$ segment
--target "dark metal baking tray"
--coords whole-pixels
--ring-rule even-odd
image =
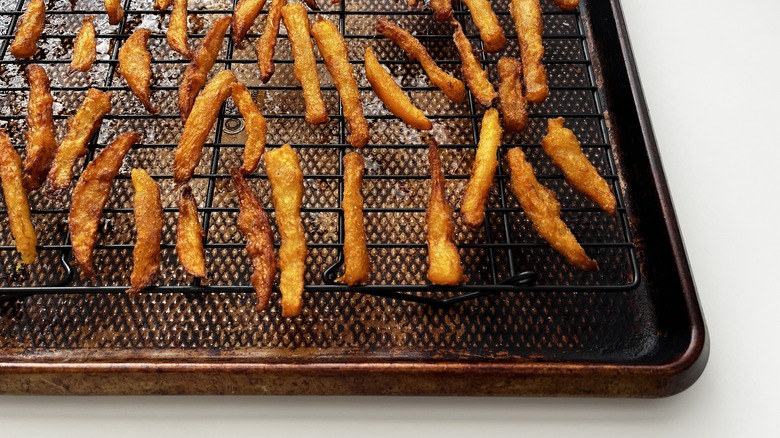
[[[41,252],[40,262],[20,272],[4,209],[0,214],[0,393],[151,394],[413,394],[666,396],[688,388],[702,372],[709,354],[706,331],[647,113],[618,1],[584,0],[577,12],[562,12],[544,0],[545,58],[552,90],[547,103],[531,108],[531,124],[522,135],[506,136],[483,230],[470,231],[458,223],[457,238],[469,280],[457,289],[438,289],[425,284],[425,212],[428,172],[424,138],[389,115],[371,92],[360,65],[362,50],[369,43],[411,96],[435,121],[434,136],[441,142],[450,201],[457,208],[474,155],[482,109],[473,100],[454,106],[426,82],[419,68],[387,41],[374,36],[373,23],[384,15],[414,31],[445,68],[457,72],[458,58],[445,26],[432,21],[429,11],[410,10],[393,0],[347,0],[339,5],[323,4],[323,16],[338,22],[347,40],[372,131],[372,142],[366,149],[366,219],[374,273],[370,285],[349,289],[333,284],[343,240],[340,230],[341,158],[350,148],[336,93],[323,64],[318,66],[332,123],[317,129],[305,124],[287,40],[279,38],[276,74],[268,85],[257,83],[252,46],[234,47],[227,39],[214,72],[227,67],[249,85],[269,123],[269,147],[290,142],[302,157],[306,189],[303,218],[310,247],[303,315],[290,319],[280,317],[276,294],[267,312],[255,313],[241,236],[234,225],[237,211],[227,173],[240,160],[241,120],[231,103],[224,106],[193,183],[204,223],[210,276],[208,284],[195,283],[180,268],[173,250],[176,213],[170,161],[181,128],[175,108],[177,77],[186,65],[165,43],[166,14],[152,10],[151,0],[125,0],[126,18],[118,27],[107,27],[100,0],[79,0],[72,11],[68,1],[49,1],[49,18],[35,61],[50,73],[60,135],[89,85],[114,92],[114,108],[91,143],[89,159],[119,132],[135,128],[146,135],[129,155],[112,191],[96,253],[97,280],[82,280],[73,269],[66,229],[68,199],[51,200],[35,192],[31,199]],[[554,189],[562,203],[564,219],[601,267],[597,273],[581,273],[570,267],[534,233],[509,189],[502,158],[509,147],[524,147],[544,184]],[[128,172],[131,167],[147,168],[163,187],[166,220],[162,274],[157,287],[137,296],[124,295],[131,265],[133,227]],[[538,146],[548,117],[565,116],[593,162],[612,184],[619,199],[619,216],[614,220],[572,191]],[[5,52],[24,1],[13,1],[0,8],[0,117],[22,153],[26,90],[20,63]],[[153,96],[162,108],[160,116],[147,115],[116,72],[116,54],[120,43],[138,26],[152,27]],[[90,74],[65,76],[75,31],[84,15],[97,15],[100,57]],[[232,0],[190,3],[191,42],[195,42],[213,20],[231,12]],[[493,2],[511,44],[505,53],[518,55],[507,0]],[[266,177],[261,169],[250,181],[273,216]],[[456,6],[456,15],[477,48],[480,40],[464,6]],[[480,54],[494,78],[498,55]],[[248,39],[253,40],[266,20],[263,12]]]

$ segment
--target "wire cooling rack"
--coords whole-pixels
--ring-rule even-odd
[[[434,123],[432,134],[439,142],[447,180],[447,196],[457,212],[473,161],[483,110],[470,94],[465,105],[452,104],[396,46],[374,33],[375,20],[385,16],[416,34],[442,67],[460,77],[459,60],[448,25],[435,22],[429,10],[409,10],[404,3],[391,0],[346,0],[335,5],[322,1],[320,15],[337,22],[347,42],[373,139],[362,151],[367,163],[364,187],[366,226],[372,269],[370,284],[349,288],[334,283],[342,264],[342,158],[352,148],[346,141],[348,131],[335,88],[318,54],[318,69],[331,122],[317,128],[304,123],[301,89],[292,73],[292,55],[282,26],[275,57],[276,73],[268,84],[259,83],[253,45],[266,20],[263,11],[242,47],[235,47],[228,36],[211,74],[229,68],[251,90],[268,123],[268,148],[290,143],[302,158],[305,192],[302,212],[309,250],[305,291],[311,296],[349,291],[442,305],[502,292],[533,291],[615,292],[633,290],[638,282],[638,263],[620,187],[620,181],[604,118],[604,108],[591,63],[585,29],[579,12],[563,12],[543,0],[545,62],[552,90],[546,103],[530,107],[530,123],[525,133],[505,136],[495,183],[491,190],[484,227],[472,231],[457,221],[456,238],[468,279],[459,287],[440,288],[426,284],[425,212],[429,180],[425,135],[407,127],[386,111],[371,90],[362,69],[362,50],[371,44],[385,66]],[[66,119],[75,112],[89,86],[113,92],[113,108],[90,143],[88,156],[77,164],[77,174],[118,133],[137,129],[145,138],[131,150],[117,178],[101,224],[95,260],[96,279],[82,280],[73,266],[67,226],[69,199],[49,199],[37,192],[31,194],[33,220],[39,235],[39,260],[31,267],[19,268],[4,205],[0,213],[0,300],[14,300],[23,296],[53,294],[98,294],[124,291],[129,283],[134,235],[129,169],[144,167],[162,186],[165,219],[161,275],[151,293],[250,293],[250,266],[236,221],[238,211],[228,172],[239,164],[244,136],[242,119],[230,101],[223,106],[191,184],[201,215],[209,276],[203,283],[184,273],[174,252],[176,211],[171,160],[182,126],[176,106],[178,79],[188,62],[169,49],[165,40],[169,12],[152,10],[152,0],[124,0],[125,18],[116,26],[108,25],[101,1],[78,1],[72,10],[69,0],[48,2],[47,23],[34,60],[14,60],[7,50],[25,1],[0,2],[0,106],[0,123],[6,127],[18,151],[23,155],[27,91],[23,70],[28,63],[42,64],[51,77],[59,138],[64,134]],[[509,190],[504,155],[510,147],[523,147],[541,182],[555,191],[562,204],[563,219],[601,268],[596,272],[581,272],[571,267],[536,234]],[[612,219],[570,188],[539,146],[548,118],[560,116],[578,136],[587,155],[613,187],[618,199],[618,217]],[[117,53],[124,40],[139,26],[153,30],[149,46],[153,59],[152,99],[161,109],[160,115],[148,115],[117,72]],[[493,2],[510,44],[502,54],[485,54],[468,11],[457,1],[455,14],[497,84],[495,65],[501,55],[520,56],[506,0]],[[87,15],[96,15],[99,58],[90,72],[66,75],[78,26]],[[189,2],[190,45],[195,46],[213,21],[232,13],[232,0]],[[263,164],[249,180],[273,218],[268,182]],[[274,228],[277,246],[281,239]]]

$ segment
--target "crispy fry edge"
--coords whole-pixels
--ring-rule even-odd
[[[576,268],[588,271],[598,270],[598,264],[587,255],[572,233],[560,217],[560,205],[552,191],[537,181],[534,173],[534,169],[526,159],[521,148],[512,148],[507,154],[507,158],[510,174],[511,189],[537,232],[558,252]]]
[[[508,43],[497,17],[491,5],[491,2],[487,0],[462,0],[466,5],[469,10],[472,20],[479,31],[481,40],[483,41],[484,50],[489,53],[496,53],[506,48]]]
[[[235,46],[241,46],[248,32],[253,25],[257,17],[260,13],[267,0],[238,0],[233,12],[231,21],[232,37]]]
[[[46,188],[48,196],[53,197],[59,195],[71,185],[73,176],[73,167],[75,160],[87,153],[87,144],[92,136],[96,133],[102,122],[103,116],[111,110],[111,93],[98,90],[90,87],[84,100],[74,115],[68,121],[68,130],[64,138],[57,148],[50,170],[47,177]]]
[[[271,184],[273,203],[275,208],[276,222],[282,241],[279,251],[280,289],[282,296],[282,314],[285,318],[299,315],[301,311],[304,282],[305,263],[307,254],[306,240],[301,218],[300,210],[303,196],[303,178],[298,155],[287,143],[284,146],[266,153],[266,165],[268,177]]]
[[[199,221],[198,216],[197,204],[189,185],[184,185],[181,190],[177,201],[178,215],[176,236],[177,236],[175,248],[181,265],[189,274],[199,278],[205,278],[207,274],[203,244],[204,231]]]
[[[187,34],[188,29],[187,16],[187,0],[173,0],[173,5],[170,14],[168,29],[166,33],[166,39],[170,47],[186,59],[192,59],[192,53],[188,43]]]
[[[452,0],[430,0],[430,6],[434,13],[434,17],[437,21],[444,22],[450,20],[454,14],[452,6]]]
[[[150,89],[151,79],[151,54],[147,48],[148,41],[151,35],[151,30],[144,28],[140,28],[135,31],[131,35],[120,48],[118,56],[118,60],[120,73],[132,91],[139,99],[147,111],[152,114],[156,114],[160,111],[151,103],[151,93]]]
[[[120,23],[124,17],[124,11],[121,0],[104,0],[104,5],[106,12],[108,16],[108,20],[110,25],[116,25]]]
[[[244,146],[242,166],[240,168],[240,172],[244,175],[250,174],[256,170],[265,151],[267,131],[267,124],[265,119],[257,107],[250,93],[244,84],[236,82],[231,85],[231,97],[244,120],[247,134],[247,139]]]
[[[475,99],[484,107],[488,108],[492,106],[493,102],[498,96],[488,77],[488,73],[474,54],[472,45],[464,33],[460,24],[456,20],[451,21],[455,29],[453,34],[453,38],[460,55],[463,75],[470,90]]]
[[[209,73],[213,67],[223,44],[224,37],[230,24],[230,17],[225,17],[214,22],[205,35],[186,69],[184,73],[178,89],[178,106],[182,120],[186,122],[191,112],[195,99],[203,88]]]
[[[386,19],[379,19],[376,24],[375,29],[386,38],[392,41],[406,52],[408,56],[412,57],[418,61],[428,76],[432,83],[441,89],[447,97],[455,103],[461,104],[465,101],[466,95],[466,87],[463,82],[447,73],[436,64],[420,41],[402,28]]]
[[[525,94],[528,102],[535,103],[541,103],[548,97],[549,91],[546,71],[542,61],[544,54],[544,47],[542,41],[543,24],[541,12],[540,0],[512,0],[510,4],[510,13],[514,22],[520,48],[521,57],[523,65],[523,78],[525,86]]]
[[[445,198],[444,187],[445,182],[437,143],[431,138],[429,142],[429,156],[431,179],[430,201],[426,213],[427,233],[426,240],[428,248],[428,268],[427,277],[432,284],[439,285],[458,285],[463,279],[463,269],[458,249],[454,241],[455,223],[453,217],[453,211]]]
[[[552,0],[552,2],[556,4],[561,10],[566,11],[572,11],[576,10],[579,5],[579,0]]]
[[[274,251],[273,235],[270,221],[261,203],[239,171],[233,169],[231,177],[239,199],[239,214],[237,224],[239,229],[245,237],[247,255],[252,259],[253,271],[250,280],[256,293],[257,299],[256,311],[261,311],[267,308],[271,295],[276,273],[276,265]]]
[[[321,55],[332,77],[342,103],[344,115],[348,122],[350,131],[349,143],[354,147],[361,148],[367,144],[370,138],[368,123],[363,113],[363,107],[353,69],[349,62],[347,46],[341,33],[332,21],[321,18],[311,26],[311,32],[319,49]]]
[[[51,166],[53,157],[56,151],[58,144],[56,140],[56,130],[53,118],[53,106],[54,100],[50,91],[50,81],[44,68],[34,64],[28,66],[26,70],[30,90],[29,95],[26,121],[28,129],[25,133],[26,145],[26,152],[23,164],[23,180],[26,190],[36,190],[42,185]]]
[[[83,19],[82,24],[73,43],[73,56],[67,74],[70,75],[77,71],[84,72],[88,71],[96,60],[96,31],[94,25],[95,16],[88,16]]]
[[[262,34],[256,41],[255,50],[262,83],[267,83],[275,72],[275,66],[273,60],[279,32],[281,19],[281,10],[283,6],[287,4],[287,0],[272,0],[267,16],[264,30]]]
[[[498,112],[495,108],[490,108],[483,116],[478,147],[470,178],[467,185],[461,206],[462,222],[469,227],[476,228],[483,224],[485,217],[485,208],[489,193],[494,181],[495,171],[498,165],[497,152],[501,144],[502,134],[501,124]]]
[[[305,105],[305,120],[309,123],[316,125],[327,123],[329,118],[323,99],[310,35],[309,22],[305,7],[299,3],[294,3],[283,6],[281,12],[287,32],[293,55],[294,67],[294,75],[302,86]]]
[[[153,283],[159,274],[161,258],[161,244],[163,223],[163,211],[159,186],[144,169],[131,169],[131,177],[134,190],[133,208],[137,234],[136,242],[133,252],[133,269],[131,273],[131,286],[126,293],[138,293]]]
[[[224,70],[219,73],[207,84],[202,93],[199,94],[194,103],[192,112],[186,122],[179,142],[174,152],[174,180],[176,184],[188,182],[191,178],[201,158],[202,149],[209,132],[216,121],[221,105],[231,93],[231,86],[236,80],[231,70]]]
[[[548,120],[548,130],[541,143],[544,151],[564,174],[567,181],[571,186],[612,216],[616,218],[616,199],[607,181],[601,176],[582,150],[581,145],[573,131],[564,127],[564,119],[560,117]]]
[[[526,100],[523,94],[522,75],[522,64],[519,60],[509,57],[503,57],[498,61],[497,68],[499,79],[499,85],[498,89],[500,106],[503,119],[504,127],[508,132],[521,132],[526,128],[528,121],[528,116]]]
[[[431,122],[419,108],[415,106],[407,95],[402,90],[398,84],[394,81],[390,75],[380,64],[374,52],[371,47],[366,47],[364,58],[364,63],[366,76],[372,88],[388,110],[399,118],[404,122],[416,129],[423,130],[431,130],[433,126]]]
[[[68,218],[68,223],[72,245],[72,251],[83,278],[89,278],[95,275],[92,255],[94,247],[98,237],[98,227],[103,210],[110,196],[113,181],[121,166],[123,159],[133,144],[137,143],[139,136],[135,133],[127,133],[119,136],[113,141],[90,162],[80,176],[73,191]]]
[[[344,187],[342,205],[344,216],[344,243],[343,250],[345,271],[343,276],[334,280],[351,286],[360,283],[365,283],[369,281],[370,261],[366,244],[366,237],[363,214],[363,198],[361,193],[364,168],[364,160],[362,156],[354,151],[344,155]]]
[[[26,7],[25,11],[22,15],[19,20],[14,38],[9,46],[9,50],[16,59],[23,59],[32,58],[37,51],[37,42],[44,30],[46,8],[44,0],[31,0]]]
[[[37,257],[37,236],[31,220],[29,203],[26,191],[23,186],[21,159],[13,147],[4,127],[0,131],[0,179],[2,183],[3,198],[5,203],[12,236],[15,242],[16,250],[21,254],[21,264],[33,264]]]

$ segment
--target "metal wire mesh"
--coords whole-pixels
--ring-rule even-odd
[[[547,102],[530,108],[532,118],[525,133],[504,138],[499,169],[488,202],[485,225],[479,230],[470,230],[458,221],[456,235],[468,280],[460,287],[443,289],[426,285],[425,213],[429,175],[424,137],[389,114],[372,92],[363,72],[362,52],[370,44],[415,103],[434,121],[433,135],[441,145],[449,202],[458,210],[474,157],[483,109],[470,97],[464,105],[455,105],[428,83],[421,68],[390,42],[374,35],[375,20],[386,16],[417,35],[442,67],[460,77],[459,60],[448,25],[432,21],[429,11],[411,10],[392,0],[346,0],[336,5],[323,1],[321,15],[336,22],[345,36],[372,134],[371,143],[362,151],[367,162],[364,189],[368,245],[373,265],[370,284],[349,291],[416,300],[461,300],[475,295],[518,291],[601,292],[633,290],[638,280],[638,265],[620,190],[620,181],[606,131],[603,106],[590,62],[584,26],[578,12],[564,13],[544,2],[546,62],[551,88]],[[52,80],[58,134],[63,136],[67,117],[73,114],[90,86],[114,92],[114,107],[89,145],[90,154],[77,164],[79,170],[119,133],[135,129],[145,136],[126,157],[104,214],[95,255],[96,278],[85,281],[72,269],[67,224],[69,199],[50,199],[37,192],[31,194],[32,217],[39,235],[39,262],[20,271],[5,211],[0,209],[0,297],[13,298],[27,294],[72,293],[96,294],[123,291],[129,283],[134,237],[129,170],[134,167],[145,168],[162,186],[165,219],[161,276],[153,293],[210,293],[203,298],[236,292],[236,305],[251,308],[250,268],[236,224],[237,206],[228,171],[240,163],[244,136],[242,119],[230,101],[224,105],[191,184],[204,225],[208,284],[198,283],[181,269],[174,251],[176,213],[172,174],[172,158],[182,127],[176,107],[177,80],[187,64],[164,41],[169,13],[152,10],[152,0],[125,0],[125,19],[117,26],[108,26],[101,1],[79,0],[73,10],[68,0],[49,2],[47,24],[34,61],[17,61],[7,51],[23,2],[2,3],[0,19],[0,120],[23,156],[27,88],[22,70],[29,63],[44,65]],[[301,157],[305,180],[303,219],[309,245],[305,291],[313,296],[334,292],[353,295],[331,281],[339,272],[343,236],[341,230],[342,156],[352,148],[346,141],[348,131],[333,82],[318,56],[318,70],[331,122],[317,127],[304,123],[301,90],[293,75],[291,51],[283,27],[275,54],[276,73],[268,84],[259,83],[253,45],[266,19],[263,11],[248,36],[249,43],[236,48],[227,37],[211,75],[228,68],[249,87],[268,122],[268,147],[291,143]],[[535,233],[510,191],[503,158],[507,149],[522,146],[544,184],[554,190],[562,204],[564,220],[600,266],[600,271],[587,273],[572,268]],[[580,139],[589,157],[618,194],[618,219],[612,219],[570,188],[538,146],[548,117],[563,116]],[[117,72],[117,53],[122,42],[139,26],[153,30],[149,48],[153,56],[152,98],[162,111],[154,117],[145,112]],[[89,73],[66,75],[76,31],[84,16],[97,15],[99,58]],[[232,0],[189,2],[190,43],[194,46],[214,20],[232,13]],[[502,54],[479,53],[495,84],[495,65],[501,54],[519,55],[506,0],[493,2],[510,44]],[[263,162],[259,171],[249,181],[274,218]],[[478,51],[482,43],[464,5],[455,14]],[[525,285],[531,271],[535,281]]]

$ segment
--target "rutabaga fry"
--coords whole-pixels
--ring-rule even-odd
[[[374,91],[390,112],[412,127],[421,130],[431,130],[433,126],[431,122],[420,109],[415,106],[389,74],[380,64],[374,52],[371,47],[367,47],[365,51],[364,60],[366,76]]]
[[[151,34],[150,29],[139,28],[126,40],[119,50],[118,57],[118,61],[120,73],[125,80],[132,91],[141,101],[143,105],[149,113],[155,114],[159,111],[151,102],[151,93],[150,89],[151,79],[151,55],[147,48],[147,44]]]
[[[303,178],[298,155],[289,145],[285,145],[266,154],[266,167],[269,180],[271,184],[276,221],[282,242],[279,252],[279,267],[281,271],[280,284],[280,289],[282,297],[282,315],[286,317],[292,317],[300,314],[302,305],[302,296],[304,285],[305,264],[307,253],[306,240],[302,223],[300,210],[303,196]]]
[[[499,85],[498,90],[502,116],[505,129],[509,132],[521,132],[527,127],[528,119],[527,104],[523,93],[522,76],[522,63],[515,58],[507,57],[502,57],[497,64],[497,68],[499,79]]]
[[[77,159],[87,154],[87,145],[90,139],[98,130],[102,122],[103,116],[111,110],[111,94],[90,87],[84,100],[74,116],[69,119],[67,132],[56,151],[47,179],[47,190],[50,196],[56,196],[69,187],[73,178],[73,166]]]
[[[238,83],[233,83],[231,93],[231,98],[236,105],[244,120],[247,135],[247,139],[244,146],[243,161],[240,170],[241,174],[245,175],[250,174],[256,170],[258,166],[266,146],[267,125],[265,119],[262,114],[258,109],[250,93],[244,84]]]
[[[172,2],[172,0],[154,0],[153,9],[156,10],[162,11],[167,10],[170,6]]]
[[[230,17],[225,17],[214,22],[212,26],[206,33],[185,71],[180,84],[178,92],[178,105],[182,119],[185,123],[192,109],[192,105],[203,87],[210,71],[213,68],[222,46],[224,37],[230,24]]]
[[[468,8],[475,26],[478,28],[485,52],[495,53],[504,49],[507,44],[507,40],[491,4],[488,0],[462,0]]]
[[[428,269],[427,276],[430,282],[436,285],[458,285],[463,279],[463,270],[459,253],[454,241],[455,223],[453,217],[453,211],[446,199],[444,189],[445,181],[437,144],[431,137],[429,141],[429,157],[431,177],[431,186],[429,206],[426,212],[427,234],[426,240],[428,249]]]
[[[309,29],[310,25],[305,7],[298,3],[284,5],[281,10],[282,17],[286,28],[291,47],[294,60],[294,75],[301,84],[305,103],[305,120],[309,123],[316,125],[327,123],[329,119],[322,95]]]
[[[534,174],[534,169],[526,159],[521,148],[513,148],[508,152],[507,157],[510,173],[511,189],[534,228],[552,247],[577,268],[590,271],[599,269],[597,263],[589,257],[560,217],[560,205],[552,191],[538,182]]]
[[[542,41],[543,22],[541,12],[540,0],[512,0],[510,6],[510,12],[514,21],[516,32],[518,37],[523,68],[523,78],[525,86],[525,94],[528,102],[535,103],[541,103],[546,99],[549,93],[546,71],[542,61],[544,54],[544,47]]]
[[[73,56],[67,73],[71,74],[77,71],[86,72],[90,69],[96,59],[96,32],[94,24],[95,16],[88,16],[83,19],[82,24],[73,43]]]
[[[234,169],[231,173],[234,186],[238,195],[239,207],[239,212],[237,224],[239,229],[246,239],[246,251],[252,262],[253,270],[250,281],[256,293],[257,299],[256,309],[260,311],[267,308],[273,286],[276,273],[276,265],[274,251],[273,233],[269,219],[261,203],[239,171]]]
[[[122,0],[104,0],[104,5],[106,12],[108,16],[108,20],[110,25],[116,25],[120,23],[124,17],[124,10],[122,4]]]
[[[343,276],[335,280],[349,286],[369,281],[370,261],[366,244],[366,236],[363,215],[363,198],[361,193],[364,168],[364,160],[362,156],[354,151],[344,155],[344,190],[342,202],[342,208],[344,215],[344,244],[343,248],[345,272]]]
[[[473,228],[479,227],[484,221],[484,214],[489,192],[494,180],[495,171],[498,164],[497,157],[497,152],[501,144],[502,132],[501,124],[498,112],[495,108],[490,108],[483,116],[478,147],[470,178],[464,194],[461,208],[462,220],[464,224]]]
[[[256,41],[255,51],[257,56],[260,73],[260,78],[263,83],[267,83],[273,75],[275,68],[273,61],[274,54],[280,27],[281,15],[281,10],[288,0],[273,0],[267,14],[265,26],[263,33]]]
[[[449,99],[456,103],[464,103],[466,96],[466,89],[464,83],[458,79],[444,72],[435,62],[421,43],[414,37],[406,31],[395,24],[386,19],[381,19],[377,21],[376,30],[385,37],[391,40],[406,52],[408,56],[412,57],[419,62],[433,84],[440,88]]]
[[[266,0],[238,0],[233,12],[232,19],[232,38],[235,46],[239,46],[243,41],[266,2]]]
[[[12,235],[14,239],[16,248],[20,254],[22,264],[31,264],[37,259],[37,236],[31,220],[29,204],[27,194],[23,186],[22,175],[21,159],[13,147],[7,133],[3,127],[0,131],[0,180],[2,184],[2,191]]]
[[[126,291],[130,293],[137,293],[149,286],[155,281],[160,271],[162,230],[163,226],[163,211],[159,186],[144,169],[132,169],[131,175],[134,192],[134,215],[137,233],[137,237],[133,253],[133,268],[130,281],[131,287]]]
[[[187,0],[173,0],[173,4],[169,19],[168,29],[166,33],[166,38],[169,45],[172,49],[187,59],[192,59],[192,53],[189,47],[187,36],[188,26],[188,20]]]
[[[68,221],[72,244],[73,253],[83,278],[90,278],[95,275],[93,263],[93,250],[98,237],[98,227],[103,209],[109,197],[113,181],[121,166],[123,159],[132,146],[138,141],[139,136],[135,133],[128,133],[119,136],[102,151],[89,163],[80,177],[73,191]]]
[[[231,85],[236,81],[232,71],[224,70],[219,73],[207,84],[202,93],[200,93],[195,101],[192,112],[186,122],[179,142],[174,153],[174,180],[177,185],[190,180],[200,160],[203,146],[218,116],[220,108],[231,92]]]
[[[176,252],[181,264],[187,272],[196,277],[205,278],[207,273],[205,263],[203,243],[204,232],[198,218],[198,214],[197,205],[191,189],[189,185],[185,185],[181,191],[179,198],[177,201],[178,215],[176,238]]]
[[[460,54],[463,75],[470,90],[475,99],[484,107],[491,107],[497,96],[496,92],[488,77],[488,73],[474,54],[471,43],[463,32],[461,25],[457,21],[452,20],[455,30],[453,36],[454,41]]]
[[[349,143],[354,147],[360,148],[366,145],[370,138],[368,123],[364,116],[360,95],[352,67],[349,62],[347,47],[343,37],[335,24],[331,21],[321,17],[311,28],[311,32],[319,49],[321,55],[332,77],[342,103],[344,116],[348,122],[350,131]]]
[[[29,65],[26,70],[30,89],[26,122],[27,130],[25,134],[26,144],[26,152],[23,164],[23,177],[24,185],[27,190],[34,190],[39,188],[43,183],[49,170],[58,145],[55,136],[56,131],[53,118],[53,98],[50,91],[50,81],[44,68],[38,65]]]
[[[613,217],[616,215],[616,199],[612,192],[608,183],[598,172],[582,151],[581,146],[574,133],[570,130],[564,127],[564,119],[560,117],[548,120],[548,129],[547,134],[542,140],[542,147],[545,152],[562,172],[570,185]]]
[[[552,2],[556,4],[561,10],[568,11],[573,11],[577,8],[579,4],[579,0],[552,0]]]
[[[443,22],[448,20],[452,18],[453,16],[452,0],[430,0],[430,6],[434,13],[434,18],[438,21]]]
[[[25,11],[22,15],[19,20],[14,38],[9,47],[11,54],[17,59],[23,59],[32,58],[35,54],[37,50],[37,42],[43,31],[45,22],[46,7],[43,0],[30,0]]]

